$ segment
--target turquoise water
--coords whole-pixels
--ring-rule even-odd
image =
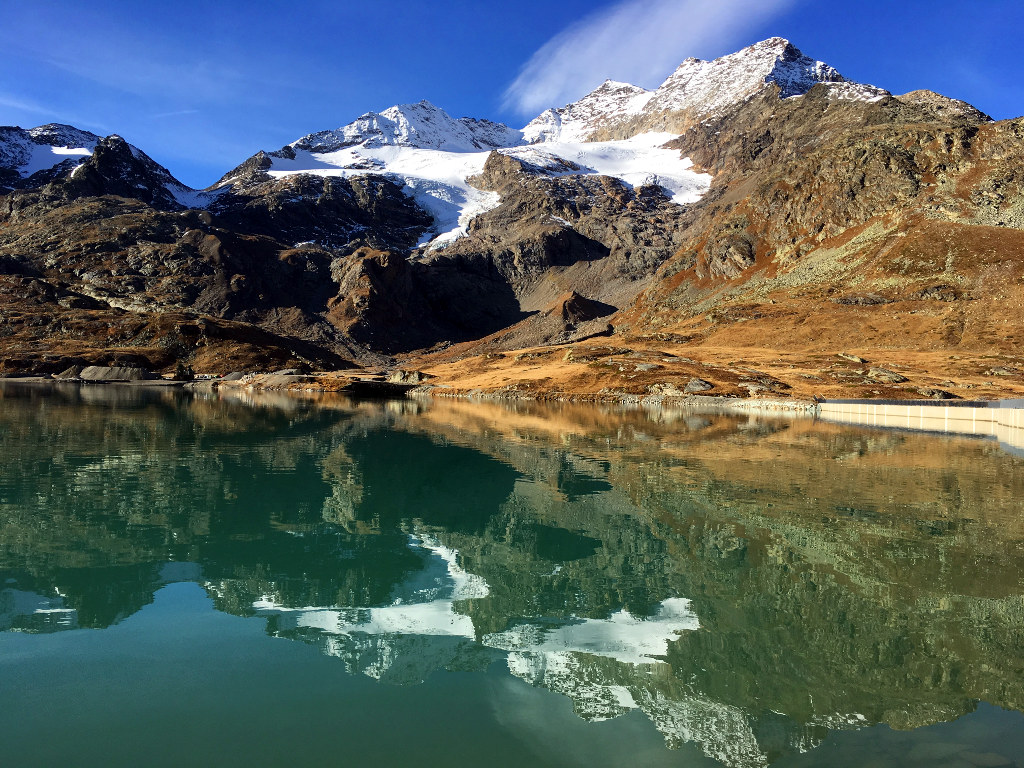
[[[6,384],[0,395],[0,765],[392,765],[955,766],[1024,764],[1024,461],[983,440],[852,429],[802,420],[528,404],[357,402],[327,397],[196,395],[108,386],[33,388]]]

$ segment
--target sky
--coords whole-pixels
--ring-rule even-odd
[[[586,94],[607,78],[654,88],[686,57],[716,58],[768,37],[785,36],[808,55],[831,64],[845,76],[899,93],[925,88],[968,101],[999,120],[1024,115],[1024,79],[1020,75],[1019,41],[1024,33],[1024,0],[683,0],[518,0],[514,3],[455,0],[363,0],[306,0],[296,4],[263,0],[178,0],[170,4],[131,0],[0,0],[0,125],[32,126],[61,121],[101,135],[120,134],[193,187],[206,187],[260,149],[273,150],[314,131],[340,127],[365,112],[427,99],[454,116],[486,117],[520,127],[548,106],[560,106]]]

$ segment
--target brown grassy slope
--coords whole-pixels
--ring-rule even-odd
[[[684,243],[653,277],[635,303],[610,318],[616,335],[556,349],[496,355],[486,340],[413,361],[457,389],[500,389],[595,394],[608,390],[641,393],[667,383],[679,387],[695,375],[717,384],[710,394],[745,394],[755,383],[754,393],[781,396],[927,397],[937,388],[968,398],[1018,396],[1024,391],[1024,185],[1024,120],[984,123],[971,116],[949,118],[910,97],[871,104],[835,102],[814,91],[802,99],[781,102],[770,93],[750,101],[730,116],[693,127],[673,144],[716,177],[710,193],[689,212]],[[869,373],[876,366],[898,371],[908,382],[884,382]],[[836,356],[842,351],[866,359],[863,365]]]

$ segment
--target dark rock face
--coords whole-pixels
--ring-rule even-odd
[[[355,341],[389,354],[430,347],[439,343],[479,338],[518,321],[523,314],[512,290],[495,272],[457,258],[442,258],[429,265],[410,261],[400,254],[362,249],[344,263],[346,270],[340,278],[337,297],[331,301],[329,315],[332,322],[347,332]]]
[[[670,202],[660,187],[646,186],[633,189],[617,179],[600,176],[550,176],[535,171],[524,161],[495,152],[491,154],[476,185],[501,195],[501,206],[475,219],[469,237],[456,241],[448,250],[490,259],[508,280],[520,287],[551,268],[567,268],[584,263],[598,264],[605,278],[627,282],[645,278],[674,252],[687,209]]]
[[[302,175],[276,180],[258,171],[250,174],[243,182],[219,190],[210,207],[223,227],[236,231],[262,235],[290,244],[310,242],[333,249],[350,250],[363,245],[380,249],[392,247],[402,250],[410,250],[433,221],[431,217],[416,207],[397,184],[381,176],[364,176],[351,179]]]
[[[200,211],[162,212],[138,201],[108,196],[85,197],[57,206],[40,193],[19,193],[8,211],[0,242],[4,255],[0,267],[12,301],[4,306],[6,349],[29,357],[44,344],[65,343],[90,360],[118,346],[155,346],[163,351],[149,360],[153,368],[163,368],[179,356],[195,354],[206,334],[197,332],[192,340],[183,339],[159,318],[186,313],[215,332],[225,321],[246,324],[246,346],[262,338],[272,359],[284,362],[275,350],[287,336],[300,359],[330,360],[332,367],[344,358],[345,346],[332,344],[337,332],[315,312],[323,309],[335,286],[330,277],[333,254],[315,247],[289,248],[266,237],[241,234],[213,226],[210,215]],[[305,347],[327,340],[317,353]],[[249,366],[257,362],[246,352]]]
[[[175,195],[175,191],[185,192],[186,188],[167,171],[142,153],[138,153],[119,136],[111,136],[99,141],[90,158],[65,177],[54,180],[44,189],[43,194],[68,202],[82,198],[109,195],[135,199],[161,210],[179,210],[186,207]]]

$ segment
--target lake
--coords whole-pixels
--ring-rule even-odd
[[[806,419],[529,403],[383,401],[107,386],[0,384],[0,764],[5,766],[352,765],[397,766],[1024,766],[1024,459],[988,440],[847,427]]]

